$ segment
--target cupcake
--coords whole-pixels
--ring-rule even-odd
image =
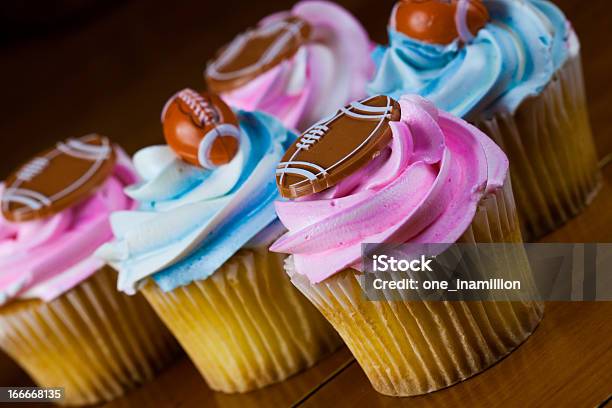
[[[349,105],[339,110],[336,115],[315,125],[290,148],[277,168],[277,185],[285,200],[276,202],[277,215],[288,231],[271,246],[272,251],[289,254],[285,267],[293,283],[322,313],[339,333],[378,392],[393,396],[410,396],[431,392],[465,379],[482,371],[512,351],[534,331],[542,316],[543,305],[532,301],[447,301],[367,300],[361,286],[361,243],[469,243],[521,243],[521,236],[508,174],[508,162],[503,152],[477,128],[435,108],[433,104],[417,96],[404,96],[398,102],[387,96],[378,95]],[[500,261],[494,270],[479,270],[480,275],[510,278],[516,277],[533,282],[523,249],[516,256]]]
[[[152,146],[141,150],[134,156],[135,168],[144,181],[129,187],[124,191],[139,203],[137,210],[116,212],[110,217],[116,240],[101,247],[97,253],[119,271],[119,289],[129,294],[141,292],[178,340],[212,389],[229,393],[250,391],[279,381],[311,365],[340,344],[339,338],[321,315],[291,284],[283,270],[283,257],[266,249],[283,231],[277,220],[273,203],[277,196],[273,175],[276,165],[295,136],[272,117],[259,112],[233,111],[216,95],[185,89],[174,95],[163,110],[162,119],[167,145]]]
[[[121,190],[136,180],[131,165],[121,149],[111,144],[106,137],[93,134],[63,141],[24,164],[0,186],[2,216],[0,222],[0,347],[26,370],[37,384],[44,387],[65,387],[64,405],[90,404],[112,400],[134,387],[154,377],[155,373],[171,360],[178,347],[171,335],[142,296],[132,298],[115,291],[117,273],[92,255],[97,247],[112,238],[109,220],[110,211],[130,209],[134,204]]]
[[[377,67],[376,75],[367,87],[370,94],[385,94],[395,97],[408,93],[418,94],[429,99],[439,108],[474,123],[492,138],[509,157],[514,191],[525,238],[535,239],[555,229],[582,210],[596,193],[600,178],[592,135],[589,125],[580,57],[580,46],[574,30],[559,9],[549,1],[537,0],[406,1],[395,4],[389,24],[389,45],[378,47],[373,54]]]
[[[264,19],[255,27],[239,35],[229,44],[222,48],[214,60],[208,63],[204,76],[209,89],[218,94],[231,106],[250,111],[262,111],[270,114],[281,120],[286,127],[302,131],[320,118],[333,113],[336,108],[352,100],[364,97],[366,83],[372,76],[374,67],[370,55],[371,45],[367,34],[361,25],[348,11],[333,3],[325,1],[301,1],[289,11],[277,13]]]

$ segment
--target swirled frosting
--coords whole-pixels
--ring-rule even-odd
[[[385,94],[395,97],[409,93],[418,94],[429,99],[440,109],[461,117],[476,115],[490,116],[498,112],[514,113],[522,101],[541,92],[551,79],[555,71],[559,69],[570,56],[578,53],[579,47],[575,34],[561,11],[548,0],[483,0],[492,18],[470,43],[464,45],[457,40],[446,46],[419,42],[389,27],[389,46],[378,46],[372,55],[378,68],[375,76],[368,86],[368,93],[373,94]]]
[[[335,109],[351,100],[365,96],[365,88],[374,71],[374,66],[370,56],[371,46],[367,33],[356,19],[342,7],[327,1],[302,1],[295,5],[291,11],[278,13],[268,17],[260,23],[266,23],[290,16],[296,16],[308,22],[313,30],[313,40],[302,46],[293,57],[284,61],[238,89],[220,94],[229,105],[245,110],[266,112],[280,119],[288,128],[303,130],[319,119],[332,113]]]
[[[457,241],[473,220],[478,203],[487,192],[503,186],[508,170],[507,157],[486,135],[466,122],[436,109],[433,104],[418,96],[405,96],[400,99],[401,121],[390,122],[393,136],[391,144],[378,157],[334,187],[300,201],[276,201],[277,214],[288,231],[272,245],[271,251],[292,254],[297,272],[305,275],[315,284],[348,267],[360,269],[361,243],[452,243]]]
[[[92,255],[100,245],[113,238],[109,218],[111,212],[131,208],[134,203],[123,192],[124,187],[135,182],[136,177],[129,159],[119,148],[115,148],[117,159],[112,175],[86,200],[46,219],[15,223],[9,222],[0,215],[0,305],[12,299],[23,299],[36,298],[46,301],[50,301],[79,284],[102,267],[104,263]],[[0,196],[4,189],[4,185],[0,183]]]
[[[120,273],[118,283],[119,290],[134,294],[139,282],[150,276],[165,291],[209,277],[237,251],[276,220],[273,203],[277,196],[274,178],[275,168],[287,147],[294,141],[295,135],[287,130],[275,119],[263,113],[239,111],[240,137],[239,150],[230,163],[212,170],[195,167],[183,161],[166,145],[149,147],[141,150],[134,155],[134,164],[143,181],[126,189],[126,193],[140,204],[137,210],[114,212],[110,218],[115,240],[98,249],[97,255],[112,264]]]

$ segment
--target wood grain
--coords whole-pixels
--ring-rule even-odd
[[[100,15],[46,32],[2,45],[0,56],[0,85],[2,90],[0,132],[2,152],[12,152],[0,161],[0,177],[4,178],[11,169],[57,140],[96,131],[107,135],[119,143],[130,153],[142,147],[163,141],[159,119],[161,108],[168,97],[183,86],[203,87],[202,71],[208,59],[237,33],[272,12],[289,8],[294,1],[282,0],[268,0],[264,2],[229,0],[218,2],[193,0],[168,3],[161,0],[131,0],[104,8]],[[609,39],[612,34],[612,17],[608,0],[558,0],[558,4],[569,14],[582,40],[588,99],[599,152],[602,157],[612,151],[612,124],[608,117],[612,90],[607,84],[612,67],[612,53]],[[386,24],[392,1],[342,0],[338,2],[353,12],[368,30],[374,41],[386,42]]]
[[[590,303],[586,302],[574,303],[547,303],[544,318],[532,337],[502,361],[475,377],[446,389],[428,395],[411,398],[395,398],[383,396],[374,391],[357,363],[352,364],[305,402],[304,407],[332,406],[337,408],[361,406],[374,407],[428,407],[451,406],[488,407],[594,407],[612,394],[612,348],[610,342],[612,338],[612,302]]]
[[[156,406],[160,407],[181,406],[189,407],[194,406],[215,406],[233,408],[244,408],[252,406],[273,407],[291,406],[295,403],[304,399],[321,384],[334,377],[337,372],[353,361],[352,355],[344,346],[310,369],[294,376],[280,383],[255,391],[245,394],[236,394],[230,395],[210,390],[191,362],[185,357],[161,375],[153,382],[131,393],[125,398],[109,403],[106,407]]]
[[[379,395],[371,386],[356,361],[305,401],[304,406],[311,407],[326,405],[337,407],[370,406],[396,406],[425,407],[445,405],[479,407],[535,406],[544,407],[573,406],[595,406],[612,395],[612,302],[549,302],[546,306],[545,315],[535,334],[509,356],[481,374],[449,388],[428,395],[412,398],[392,398]],[[541,242],[612,242],[612,162],[603,169],[604,177],[600,191],[591,204],[583,213],[552,234],[544,238]]]
[[[203,403],[213,406],[241,407],[258,406],[288,406],[296,404],[307,407],[331,406],[338,407],[371,406],[390,406],[431,407],[443,405],[485,407],[534,406],[547,407],[570,406],[596,406],[612,394],[612,302],[548,302],[546,308],[544,319],[532,337],[507,357],[483,373],[447,389],[416,398],[393,398],[380,395],[372,388],[360,367],[345,348],[326,359],[311,369],[284,382],[253,393],[231,396],[210,391],[190,362],[184,359],[150,384],[109,405],[115,407],[124,407],[155,403],[159,406],[195,406]],[[548,242],[612,242],[612,163],[604,167],[604,178],[601,190],[587,210],[543,241]]]
[[[289,8],[294,1],[284,0],[251,1],[227,0],[220,2],[192,0],[169,3],[161,0],[133,0],[122,2],[114,1],[85,18],[65,22],[59,27],[45,26],[25,37],[16,37],[0,42],[0,85],[2,89],[0,131],[0,180],[18,164],[59,139],[95,131],[108,135],[131,153],[144,146],[163,142],[159,117],[165,99],[184,86],[203,87],[202,68],[218,47],[231,39],[235,34],[271,12]],[[344,348],[309,370],[285,382],[250,394],[231,396],[211,392],[190,362],[184,357],[155,381],[110,404],[114,407],[143,406],[240,406],[286,406],[301,403],[305,406],[577,406],[595,406],[612,393],[612,303],[553,303],[548,305],[544,320],[532,338],[507,358],[480,375],[448,389],[422,397],[402,399],[384,397],[375,393],[348,351]],[[609,11],[609,0],[557,0],[558,5],[567,13],[580,37],[591,120],[600,157],[612,155],[612,123],[610,119],[612,56],[612,15]],[[545,242],[612,242],[612,164],[605,168],[605,182],[600,193],[586,211],[546,238]],[[365,25],[375,42],[386,42],[386,21],[393,1],[341,0],[341,4],[350,9]],[[15,385],[27,385],[22,374]]]
[[[605,243],[612,242],[612,163],[609,163],[603,170],[603,182],[600,190],[591,203],[583,212],[556,231],[543,238],[541,242],[582,242]]]

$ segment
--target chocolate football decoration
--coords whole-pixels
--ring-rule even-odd
[[[79,138],[66,140],[39,154],[18,169],[6,179],[4,192],[0,201],[4,218],[10,221],[19,222],[40,219],[54,215],[86,198],[108,178],[113,169],[116,158],[114,150],[108,138],[96,134],[92,134]]]
[[[390,24],[396,30],[414,39],[425,42],[444,45],[449,44],[461,35],[461,30],[459,20],[464,19],[467,24],[464,28],[465,34],[475,36],[480,29],[484,27],[489,19],[488,11],[481,0],[402,0],[396,3],[392,12]]]
[[[389,121],[398,121],[401,116],[400,104],[388,96],[377,95],[348,105],[342,108],[332,117],[314,125],[309,129],[290,147],[277,167],[276,174],[277,185],[282,196],[288,198],[298,198],[322,191],[337,184],[376,157],[389,143],[392,137]]]
[[[230,91],[243,85],[287,59],[292,57],[304,43],[308,41],[311,31],[309,24],[303,20],[296,17],[291,16],[282,19],[264,23],[239,35],[228,45],[222,48],[215,60],[209,63],[205,73],[205,78],[210,90],[217,93]]]
[[[210,169],[229,163],[237,153],[239,147],[240,133],[236,116],[230,108],[219,96],[209,93],[200,93],[187,88],[174,95],[166,104],[162,113],[162,121],[165,138],[170,148],[185,161],[191,164]]]

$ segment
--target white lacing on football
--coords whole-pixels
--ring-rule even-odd
[[[2,209],[7,212],[11,203],[21,203],[22,207],[12,211],[15,215],[37,210],[41,208],[50,206],[56,201],[78,188],[95,174],[104,162],[112,153],[112,147],[108,139],[102,138],[102,145],[90,143],[99,137],[95,134],[90,134],[76,139],[69,139],[65,142],[57,143],[56,148],[50,151],[43,156],[35,158],[22,167],[16,175],[16,179],[12,186],[6,189],[1,197]],[[59,154],[64,154],[84,160],[93,162],[86,173],[62,190],[49,197],[39,192],[20,187],[25,183],[32,181],[46,169]]]
[[[367,143],[383,124],[385,119],[392,119],[393,106],[390,97],[386,96],[386,106],[379,107],[375,106],[371,106],[364,104],[379,96],[373,96],[363,100],[350,103],[347,107],[341,107],[335,115],[320,122],[312,126],[309,130],[305,132],[296,145],[297,149],[288,161],[279,163],[275,174],[280,176],[281,184],[286,173],[300,176],[304,179],[293,184],[295,186],[303,183],[309,180],[314,180],[321,175],[325,175],[342,161],[335,163],[326,169],[313,163],[293,160],[302,150],[308,150],[328,132],[330,124],[340,116],[345,115],[358,120],[378,121],[377,125],[363,142],[345,157],[349,157]]]
[[[352,102],[349,106],[349,108],[343,107],[339,110],[343,113],[350,117],[358,119],[362,119],[372,121],[378,121],[382,119],[391,119],[392,111],[392,106],[390,102],[389,98],[387,98],[387,106],[381,107],[375,107],[366,105],[360,102]],[[354,109],[367,113],[365,114],[361,114],[356,112],[350,109]]]
[[[303,134],[296,146],[301,149],[307,150],[324,136],[329,129],[328,125],[322,124],[317,124],[313,126]]]
[[[78,158],[86,160],[95,161],[104,160],[111,154],[112,148],[106,140],[103,145],[95,145],[87,143],[88,139],[88,136],[79,139],[70,139],[66,142],[59,142],[56,146],[57,150],[65,154]]]
[[[303,176],[309,180],[315,180],[318,176],[327,174],[326,170],[320,166],[309,162],[301,161],[291,161],[289,162],[280,162],[276,171],[277,176],[278,175],[291,174]],[[304,167],[308,167],[312,169],[317,171],[316,173],[312,171],[303,168],[291,167],[289,166],[294,166],[297,165]]]
[[[207,75],[218,80],[227,80],[236,78],[257,70],[273,61],[290,41],[295,38],[298,42],[302,40],[301,30],[304,25],[303,21],[288,21],[280,20],[254,29],[236,37],[219,58],[210,64],[207,69]],[[249,66],[230,72],[220,72],[218,71],[234,59],[248,43],[251,38],[261,36],[270,36],[280,31],[284,31],[261,56],[257,61]]]
[[[22,204],[24,207],[18,210],[18,212],[24,212],[26,209],[37,210],[45,206],[51,205],[51,200],[46,196],[40,193],[28,189],[16,188],[8,188],[2,196],[2,204],[5,211],[8,209],[9,204],[13,202]]]
[[[181,99],[194,113],[197,117],[201,125],[212,124],[217,124],[219,121],[218,113],[216,111],[201,94],[191,89],[187,88],[177,93],[177,98]]]
[[[202,139],[198,147],[198,161],[202,167],[209,169],[214,169],[218,167],[209,158],[210,152],[216,139],[219,137],[233,137],[240,142],[241,138],[241,134],[239,128],[231,124],[222,124],[215,127],[207,132]]]
[[[271,47],[268,48],[264,54],[262,60],[263,58],[264,63],[268,63],[274,59],[290,41],[294,38],[301,40],[301,29],[303,26],[303,22],[299,21],[294,22],[281,22],[284,23],[281,28],[283,32],[277,41],[274,42]]]
[[[16,175],[17,179],[25,181],[30,181],[38,175],[46,168],[49,163],[49,159],[43,157],[39,157],[34,159],[22,167]]]

